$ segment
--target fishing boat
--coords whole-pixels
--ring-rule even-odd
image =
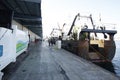
[[[104,61],[110,61],[114,58],[116,50],[116,45],[114,40],[114,36],[117,32],[115,29],[111,30],[105,28],[107,27],[103,26],[96,26],[93,22],[92,15],[88,16],[80,16],[79,12],[75,17],[72,24],[70,29],[68,33],[69,39],[66,39],[62,40],[62,48],[67,50],[83,58],[94,62],[99,61],[99,62]],[[73,30],[75,25],[75,23],[79,16],[80,19],[80,17],[84,17],[85,18],[90,19],[91,23],[93,27],[91,28],[89,28],[89,26],[85,24],[80,30],[79,32]],[[72,38],[69,37],[72,36]]]

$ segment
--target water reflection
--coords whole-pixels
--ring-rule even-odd
[[[116,74],[113,63],[111,62],[101,62],[97,63],[99,62],[95,62],[93,63],[111,72],[115,74]]]
[[[120,77],[120,41],[118,40],[119,41],[115,41],[116,45],[116,53],[112,61],[112,63],[113,63],[116,74],[116,75]]]

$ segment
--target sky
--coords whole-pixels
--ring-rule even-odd
[[[42,21],[43,31],[43,35],[44,37],[49,36],[53,28],[58,28],[58,24],[61,28],[64,23],[65,23],[69,24],[67,27],[68,30],[70,28],[70,22],[71,24],[74,18],[77,13],[80,13],[80,15],[88,15],[92,14],[93,20],[95,21],[99,20],[99,16],[101,15],[101,21],[105,23],[116,24],[115,26],[117,30],[118,34],[117,33],[117,37],[119,37],[120,29],[120,9],[119,11],[120,5],[120,0],[42,0]]]

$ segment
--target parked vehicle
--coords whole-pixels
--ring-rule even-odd
[[[12,29],[8,29],[6,28],[0,27],[0,79],[1,80],[1,79],[3,75],[3,73],[1,71],[3,69],[12,62],[15,62],[17,57],[18,56],[23,53],[23,52],[27,50],[29,41],[28,33],[21,30],[17,29],[17,27],[18,26],[14,25],[13,24]]]

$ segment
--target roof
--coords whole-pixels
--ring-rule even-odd
[[[14,14],[13,19],[29,29],[36,34],[41,37],[42,37],[42,24],[41,9],[41,0],[0,0],[0,9],[11,10],[15,11],[14,12]]]

